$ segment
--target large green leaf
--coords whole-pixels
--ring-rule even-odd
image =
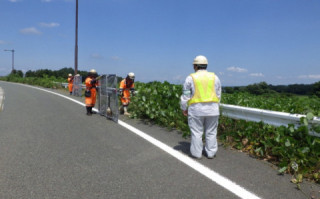
[[[285,143],[286,148],[287,147],[291,146],[290,140],[288,138]]]

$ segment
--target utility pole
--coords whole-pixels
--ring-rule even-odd
[[[76,18],[75,33],[75,59],[74,66],[75,74],[73,75],[76,75],[78,71],[78,0],[76,0]]]
[[[14,49],[10,50],[5,49],[4,51],[8,51],[12,52],[12,73],[14,70],[14,54],[15,50]]]

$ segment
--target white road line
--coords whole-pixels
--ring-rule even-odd
[[[143,132],[128,124],[120,120],[119,119],[118,124],[122,126],[151,143],[169,154],[187,165],[219,185],[241,198],[246,199],[261,199],[257,196],[244,188],[212,170],[209,168],[203,165],[191,158],[173,149],[169,146]],[[65,98],[81,105],[85,107],[85,104],[64,95],[40,88],[23,84],[19,84],[21,85],[33,88],[57,95],[61,97]],[[98,110],[94,108],[95,111],[99,111]]]
[[[4,93],[2,88],[0,86],[0,113],[2,111],[4,106],[4,101],[3,103],[5,96],[4,98]]]

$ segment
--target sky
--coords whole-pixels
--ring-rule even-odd
[[[146,82],[155,81],[168,81],[175,84],[182,84],[187,76],[194,72],[192,64],[194,58],[198,55],[205,55],[208,60],[208,71],[213,72],[218,76],[223,86],[243,86],[264,81],[273,85],[308,84],[320,81],[320,0],[79,0],[78,15],[78,70],[87,71],[94,68],[100,74],[113,74],[124,77],[130,72],[135,72],[136,81]],[[65,67],[74,67],[75,53],[75,22],[76,0],[0,0],[0,76],[9,74],[12,69],[12,52],[4,50],[14,50],[14,69],[23,71],[43,69],[58,70]]]

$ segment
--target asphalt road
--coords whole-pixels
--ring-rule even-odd
[[[3,109],[0,113],[0,199],[21,198],[25,199],[62,198],[88,199],[103,198],[235,198],[241,197],[236,189],[239,184],[241,188],[240,192],[248,191],[253,198],[288,199],[320,198],[320,186],[305,181],[301,186],[303,191],[296,189],[295,185],[290,182],[291,176],[287,175],[282,176],[278,175],[276,170],[269,163],[251,158],[245,154],[220,147],[216,158],[212,160],[204,158],[200,160],[194,160],[188,157],[190,141],[174,131],[170,132],[160,127],[124,117],[120,118],[120,124],[115,123],[97,114],[90,117],[86,115],[84,106],[76,101],[83,103],[84,98],[70,97],[67,92],[46,89],[51,92],[60,93],[74,100],[70,100],[54,94],[22,85],[9,83],[0,81],[0,85],[4,94]],[[169,147],[169,151],[163,149],[124,127],[124,124],[132,126]],[[212,172],[219,174],[229,180],[237,186],[225,187],[220,184],[220,179],[210,179],[206,174],[202,174],[200,165]],[[171,154],[170,150],[179,153],[175,156]],[[192,166],[194,161],[199,171]]]

